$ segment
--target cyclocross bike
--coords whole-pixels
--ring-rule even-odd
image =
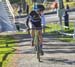
[[[36,51],[37,55],[37,58],[40,63],[40,59],[41,53],[42,48],[40,48],[39,39],[39,33],[38,35],[39,31],[37,30],[35,30],[34,41]]]

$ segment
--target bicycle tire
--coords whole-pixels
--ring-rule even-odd
[[[40,63],[40,47],[39,42],[39,38],[37,36],[37,58]]]

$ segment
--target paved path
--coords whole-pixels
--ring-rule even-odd
[[[31,46],[30,37],[29,35],[29,37],[26,35],[16,35],[16,39],[20,40],[19,41],[19,44],[18,42],[14,48],[16,49],[16,50],[14,54],[13,58],[11,58],[11,61],[7,67],[75,67],[75,45],[73,44],[71,44],[63,42],[63,43],[59,41],[55,38],[54,38],[51,36],[47,36],[45,37],[44,35],[43,41],[44,45],[43,49],[45,54],[43,55],[45,56],[41,56],[41,61],[43,62],[38,62],[36,56],[34,49],[35,48]]]

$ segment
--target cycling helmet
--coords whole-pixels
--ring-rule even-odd
[[[44,11],[45,9],[46,8],[42,5],[34,5],[34,10],[37,11]]]

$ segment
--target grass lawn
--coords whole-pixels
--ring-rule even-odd
[[[57,31],[61,31],[60,25],[56,23],[57,24],[51,23],[49,23],[45,26],[47,26],[46,31],[46,33],[52,34],[54,37],[54,35],[58,37],[57,38],[61,41],[66,42],[71,42],[71,43],[75,42],[75,41],[72,36],[62,35],[56,32]],[[72,22],[69,23],[69,29],[65,29],[64,26],[64,21],[63,23],[63,32],[66,33],[73,34],[74,32],[74,23]]]
[[[10,58],[12,58],[10,56],[14,54],[12,54],[14,51],[13,46],[14,44],[13,43],[9,43],[7,47],[6,43],[7,45],[6,39],[8,42],[12,42],[13,41],[13,37],[7,36],[9,37],[4,36],[0,36],[0,67],[6,67],[6,63],[8,63]],[[7,59],[9,60],[6,60]]]
[[[48,28],[46,32],[48,32],[51,31],[49,32],[56,31],[60,31],[61,29],[59,24],[57,22],[56,24],[52,23],[49,23],[46,25],[49,29]],[[74,23],[72,22],[69,23],[69,30],[67,29],[65,29],[64,25],[64,21],[62,27],[63,25],[63,32],[68,33],[73,33],[74,29]]]

